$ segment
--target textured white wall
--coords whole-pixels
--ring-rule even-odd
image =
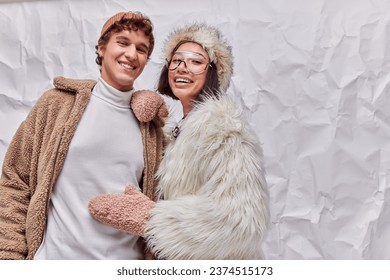
[[[137,88],[154,88],[163,60],[161,52],[162,43],[173,27],[194,21],[205,21],[220,28],[233,47],[235,59],[235,72],[229,92],[242,106],[263,145],[267,177],[271,198],[272,226],[264,245],[265,255],[271,259],[390,259],[390,99],[388,86],[390,79],[390,0],[206,0],[187,1],[171,0],[128,0],[18,1],[0,1],[0,165],[14,132],[43,91],[51,87],[52,77],[60,75],[75,78],[98,78],[99,72],[95,60],[94,48],[104,21],[115,12],[126,10],[139,10],[150,16],[156,28],[156,49],[144,72],[136,84]]]

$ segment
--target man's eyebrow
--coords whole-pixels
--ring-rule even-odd
[[[117,38],[115,39],[120,40],[124,40],[128,42],[131,40],[127,37],[122,35],[119,35],[115,37]],[[149,50],[148,44],[147,46],[145,43],[140,43],[140,46],[148,50]]]
[[[117,38],[115,39],[119,39],[129,41],[129,39],[125,36],[119,35],[115,37]]]

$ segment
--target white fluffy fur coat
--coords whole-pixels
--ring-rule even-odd
[[[183,122],[180,133],[176,140],[168,144],[158,172],[159,182],[158,190],[161,198],[152,210],[150,218],[146,225],[145,236],[148,246],[159,259],[257,259],[262,258],[261,244],[267,228],[269,214],[268,205],[268,194],[262,162],[262,152],[259,144],[242,118],[241,114],[229,97],[223,95],[220,99],[210,98],[203,103],[196,105]]]

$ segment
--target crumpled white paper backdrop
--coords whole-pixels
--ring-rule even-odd
[[[243,108],[263,145],[265,165],[270,192],[272,219],[270,230],[264,244],[265,256],[270,259],[390,259],[390,98],[389,94],[390,68],[390,1],[380,0],[205,0],[187,1],[171,0],[95,1],[91,0],[47,1],[0,1],[0,156],[1,164],[13,134],[43,91],[51,87],[52,78],[59,75],[75,78],[98,78],[99,72],[95,61],[95,46],[102,25],[109,16],[121,10],[139,10],[150,16],[157,30],[155,51],[144,72],[136,84],[137,88],[154,88],[163,60],[161,49],[164,39],[175,26],[194,21],[205,21],[220,28],[233,47],[235,59],[235,71],[229,92]]]

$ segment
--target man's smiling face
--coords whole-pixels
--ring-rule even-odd
[[[102,75],[103,80],[113,87],[121,91],[128,91],[133,89],[133,83],[142,72],[147,62],[149,46],[149,38],[140,30],[135,31],[124,30],[120,32],[112,34],[106,45],[99,45],[98,50],[99,54],[102,58],[101,77]]]

